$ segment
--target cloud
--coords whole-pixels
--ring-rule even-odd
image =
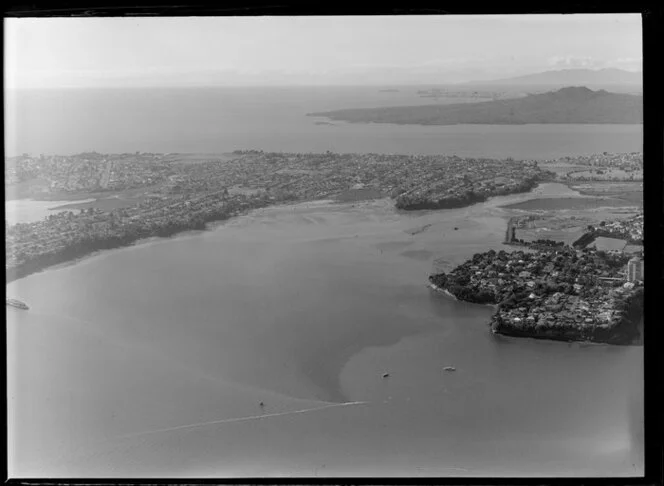
[[[441,66],[439,67],[462,66],[477,65],[487,61],[486,57],[451,57],[447,58],[430,59],[426,61],[419,64],[421,66]]]
[[[548,61],[549,66],[560,69],[573,68],[586,68],[590,69],[603,67],[603,63],[589,56],[584,57],[578,56],[552,56]]]
[[[548,59],[548,64],[550,68],[560,69],[581,68],[591,69],[616,68],[631,71],[640,71],[642,68],[642,57],[630,57],[610,59],[599,59],[588,56],[553,56]]]

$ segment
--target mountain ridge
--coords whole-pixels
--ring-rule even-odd
[[[501,84],[517,86],[542,85],[621,85],[638,85],[642,84],[642,72],[633,72],[615,68],[593,69],[585,69],[577,68],[573,69],[550,70],[542,72],[491,80],[477,80],[459,83],[461,85],[492,85]]]

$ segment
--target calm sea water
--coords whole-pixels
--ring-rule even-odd
[[[558,343],[497,337],[487,331],[491,308],[457,302],[429,290],[424,284],[434,262],[449,267],[486,248],[500,248],[509,211],[498,206],[529,196],[513,196],[458,210],[406,213],[396,212],[389,201],[339,205],[320,203],[263,209],[208,231],[104,253],[74,265],[43,272],[7,285],[8,294],[30,304],[30,311],[7,309],[10,472],[13,476],[356,476],[638,475],[643,472],[642,348]],[[540,194],[559,193],[557,184],[538,187]],[[443,372],[444,366],[456,366],[456,372]]]
[[[433,100],[416,96],[418,87],[407,87],[396,93],[381,92],[378,88],[330,88],[231,88],[100,90],[54,90],[6,92],[6,152],[13,155],[23,153],[68,154],[91,150],[109,153],[118,153],[139,151],[212,153],[243,149],[260,149],[269,151],[316,152],[332,151],[370,153],[453,154],[476,157],[551,158],[562,156],[603,152],[629,152],[642,150],[642,125],[547,125],[503,126],[480,125],[436,126],[404,126],[385,124],[350,124],[316,125],[321,119],[304,116],[308,113],[342,108],[429,104]]]
[[[71,201],[41,201],[26,199],[5,200],[5,221],[11,225],[19,223],[26,223],[39,221],[46,218],[50,215],[71,210],[66,208],[62,209],[55,209],[59,206],[71,204]],[[78,202],[90,202],[95,199],[79,200]]]

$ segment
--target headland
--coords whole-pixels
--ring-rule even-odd
[[[609,253],[592,249],[576,250],[568,247],[558,249],[508,252],[491,250],[473,257],[450,272],[431,275],[429,279],[431,284],[450,293],[457,299],[474,303],[496,305],[497,309],[489,322],[492,332],[513,336],[568,341],[585,341],[613,344],[639,344],[641,337],[640,327],[643,314],[643,284],[641,279],[630,277],[627,273],[628,256],[622,253]]]
[[[520,98],[441,105],[431,105],[346,109],[324,112],[310,113],[309,116],[325,117],[331,120],[345,121],[355,123],[379,123],[433,125],[477,124],[538,124],[549,123],[564,124],[568,123],[581,124],[642,124],[643,96],[620,93],[611,93],[604,90],[595,91],[583,86],[573,86],[546,93],[532,94]]]

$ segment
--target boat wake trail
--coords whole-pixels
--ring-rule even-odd
[[[130,434],[119,437],[121,439],[134,438],[159,433],[168,432],[212,425],[230,423],[260,420],[269,418],[308,413],[322,410],[332,408],[352,406],[368,404],[370,402],[362,401],[355,402],[335,403],[311,408],[274,413],[218,420],[178,426]]]

